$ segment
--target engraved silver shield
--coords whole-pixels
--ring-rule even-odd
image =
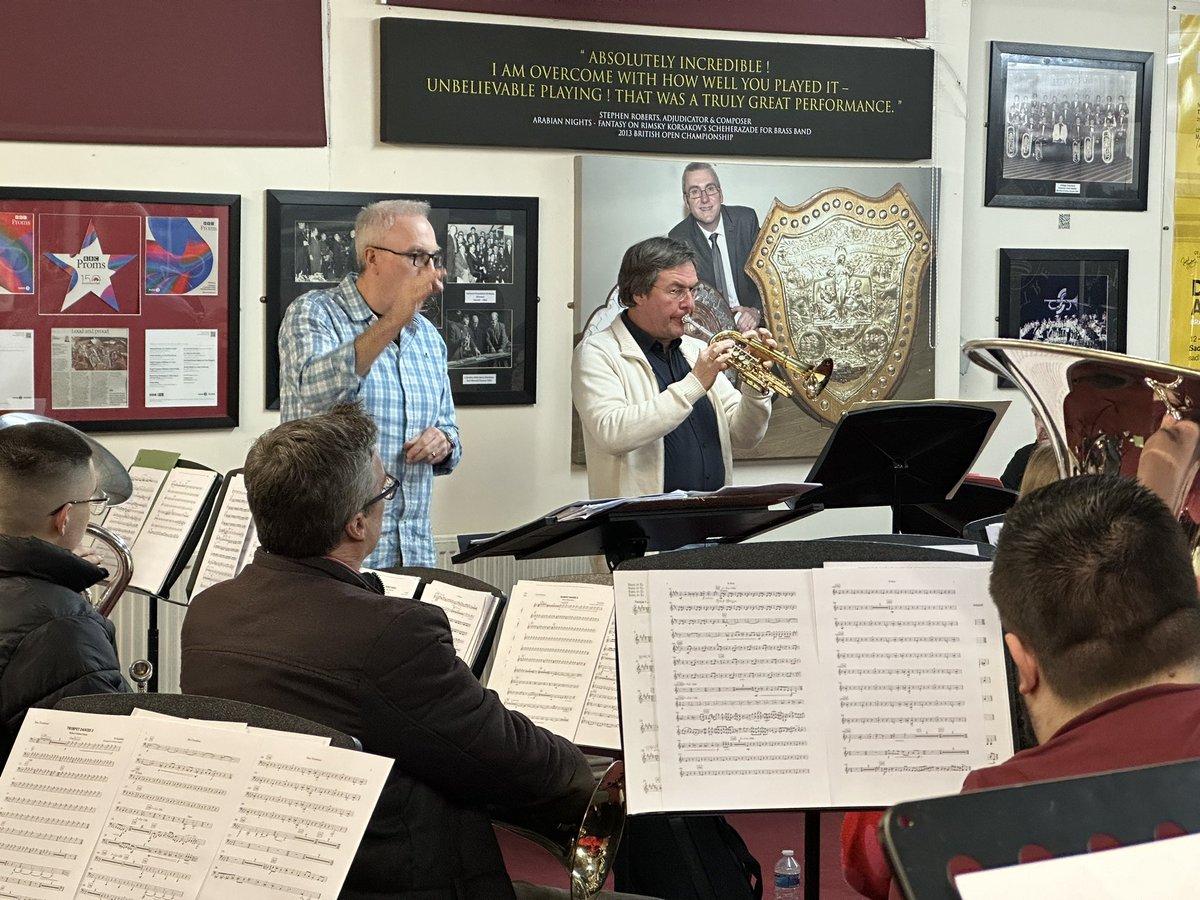
[[[816,419],[834,424],[851,404],[859,401],[889,399],[897,388],[910,358],[922,292],[932,255],[930,228],[899,183],[884,196],[871,199],[843,187],[822,192],[800,206],[790,207],[775,198],[746,268],[760,286],[767,323],[785,353],[807,364],[832,356],[834,363],[832,379],[820,397],[809,401],[799,389],[791,399]]]

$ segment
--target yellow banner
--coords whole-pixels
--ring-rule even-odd
[[[1180,16],[1180,52],[1177,106],[1176,161],[1174,217],[1174,237],[1171,267],[1171,316],[1170,363],[1200,369],[1200,16]]]

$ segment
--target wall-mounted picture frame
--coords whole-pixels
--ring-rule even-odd
[[[238,422],[240,195],[0,187],[0,411],[29,411],[91,431],[138,431],[233,428]]]
[[[988,111],[985,183],[985,202],[987,206],[1067,209],[1146,210],[1153,53],[1146,52],[1000,42],[992,42]]]
[[[1020,249],[1004,248],[999,251],[1000,268],[999,283],[998,336],[1122,353],[1126,351],[1128,285],[1128,251],[1113,249]],[[999,378],[998,387],[1015,387],[1009,380]]]
[[[446,259],[445,291],[428,301],[421,312],[437,327],[447,345],[448,365],[455,405],[516,405],[536,402],[538,198],[510,197],[267,190],[265,388],[267,409],[278,409],[280,392],[278,338],[282,318],[291,302],[310,289],[333,289],[341,279],[357,271],[354,243],[354,221],[362,207],[380,200],[401,198],[425,200],[432,207],[429,218]]]

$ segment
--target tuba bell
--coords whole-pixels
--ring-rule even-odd
[[[524,826],[498,820],[496,824],[537,844],[551,853],[569,872],[571,880],[570,900],[591,900],[601,889],[611,869],[623,830],[626,811],[624,762],[619,760],[612,762],[600,779],[578,828],[566,825],[550,835]]]
[[[966,342],[963,350],[973,362],[1016,383],[1045,424],[1061,477],[1093,473],[1136,475],[1169,504],[1190,534],[1194,550],[1200,534],[1200,462],[1188,447],[1186,457],[1165,463],[1142,451],[1148,439],[1162,428],[1164,420],[1200,419],[1200,372],[1111,352],[1014,339],[988,339]]]

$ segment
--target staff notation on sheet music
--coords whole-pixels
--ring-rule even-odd
[[[851,627],[862,628],[870,628],[874,627],[887,628],[893,627],[899,624],[907,628],[919,627],[960,629],[960,624],[954,619],[936,619],[910,620],[906,619],[898,621],[894,619],[874,620],[840,619],[835,618],[834,625],[839,628]]]
[[[721,712],[717,713],[703,712],[697,715],[679,715],[680,721],[723,722],[788,722],[803,721],[807,715],[803,710],[757,710],[742,712]]]
[[[235,822],[231,829],[240,834],[253,835],[271,838],[282,841],[293,840],[336,849],[341,848],[341,842],[316,836],[309,836],[292,832],[249,825]]]
[[[935,683],[923,684],[919,683],[875,684],[841,684],[838,690],[847,691],[901,691],[909,693],[916,691],[965,691],[965,685],[958,683],[949,684]]]
[[[147,802],[177,806],[181,806],[207,813],[218,812],[219,806],[206,804],[196,801],[179,798],[147,794],[130,790],[125,792],[122,796],[130,801]]]
[[[287,806],[299,807],[314,813],[327,813],[343,817],[352,817],[354,813],[351,809],[330,804],[315,804],[308,800],[297,798],[283,797],[251,791],[247,791],[245,795],[246,799],[267,802],[272,802]]]
[[[874,644],[887,643],[917,644],[922,643],[941,643],[954,644],[961,643],[960,639],[953,635],[882,635],[851,636],[839,634],[835,636],[835,644],[852,643],[870,643]]]
[[[22,764],[16,770],[18,774],[33,777],[51,777],[56,778],[67,777],[79,781],[101,783],[106,781],[106,775],[64,771],[52,769],[44,769],[32,767]]]
[[[224,843],[229,846],[266,853],[277,856],[284,856],[324,865],[332,865],[334,861],[330,858],[283,848],[277,846],[233,839],[229,839]]]
[[[78,858],[78,854],[72,853],[54,848],[39,848],[29,849],[24,845],[18,845],[0,841],[0,851],[10,852],[17,851],[30,853],[36,855],[53,857],[66,860],[74,860]]]
[[[947,773],[965,773],[970,771],[972,767],[968,763],[958,764],[936,765],[891,765],[881,764],[860,767],[852,766],[845,767],[845,771],[849,773],[873,773],[877,774],[914,773],[928,773],[932,772]]]
[[[719,617],[679,617],[672,615],[669,621],[674,634],[674,628],[683,626],[712,625],[716,626],[745,625],[758,623],[772,625],[795,625],[799,621],[795,616],[781,617],[732,616],[723,614]]]
[[[156,785],[160,787],[180,789],[215,795],[222,795],[226,792],[221,788],[175,781],[170,779],[140,774],[135,770],[131,777],[131,781]]]
[[[956,604],[949,603],[923,604],[904,604],[898,607],[891,599],[863,604],[855,604],[835,601],[832,605],[833,613],[860,612],[901,612],[905,613],[926,612],[957,612]]]
[[[808,775],[811,771],[809,767],[765,768],[749,765],[731,769],[708,768],[700,770],[682,770],[677,774],[681,778],[686,778],[720,776],[732,776],[736,777],[760,775],[773,775],[777,776],[788,775]],[[748,761],[759,759],[754,756],[742,757]]]
[[[837,669],[839,676],[870,676],[889,675],[901,677],[936,676],[936,675],[961,676],[963,672],[962,668],[898,667],[882,667],[852,668],[842,662]]]
[[[874,724],[888,722],[899,723],[908,723],[916,728],[918,723],[927,724],[951,723],[962,724],[967,722],[967,717],[963,716],[852,716],[841,715],[840,720],[843,725],[852,724]],[[949,736],[940,734],[925,735],[932,737],[938,737]]]
[[[211,768],[201,767],[143,757],[138,757],[136,761],[143,766],[161,769],[172,772],[197,777],[218,778],[231,781],[234,775],[228,771],[223,771]]]
[[[271,875],[284,875],[290,877],[301,878],[319,883],[327,882],[327,876],[310,870],[297,868],[253,858],[247,858],[221,853],[217,858],[219,862],[251,866]],[[276,885],[276,889],[284,889],[284,885]]]
[[[908,652],[898,651],[885,653],[868,651],[862,652],[837,650],[836,655],[837,660],[850,659],[864,659],[873,660],[885,658],[894,660],[911,659],[931,660],[935,659],[958,660],[962,659],[962,653],[955,651],[934,651]],[[987,661],[981,660],[981,665]]]
[[[214,880],[229,881],[240,884],[264,888],[277,891],[281,890],[281,886],[273,882],[248,876],[245,876],[219,870],[214,870],[211,875]],[[290,886],[286,888],[286,893],[292,897],[302,900],[318,900],[320,893]]]
[[[852,595],[858,597],[875,596],[896,597],[919,596],[943,596],[954,597],[956,592],[952,589],[932,587],[908,588],[893,586],[878,588],[856,587],[844,588],[839,584],[835,584],[830,587],[831,594],[835,597],[842,595]],[[914,608],[905,603],[904,609]],[[942,609],[941,605],[933,608]]]
[[[741,726],[723,725],[693,726],[680,724],[677,730],[678,735],[697,736],[722,737],[737,735],[742,739],[738,744],[744,746],[747,738],[760,738],[778,734],[795,734],[795,729],[790,726],[774,726],[761,725]],[[803,742],[782,742],[774,746],[783,746],[799,744]]]
[[[752,680],[793,679],[797,677],[795,671],[754,671],[741,674],[742,680]],[[728,677],[729,673],[727,667],[724,671],[708,672],[677,672],[674,676],[674,681],[723,679]],[[746,689],[745,685],[729,686],[729,690]]]
[[[793,655],[784,657],[766,657],[699,659],[688,657],[676,661],[676,665],[682,667],[691,667],[706,666],[715,667],[727,672],[731,668],[742,666],[773,665],[785,665],[794,666],[800,664],[800,656]],[[727,652],[736,653],[739,648],[725,647],[720,652]],[[694,649],[687,644],[679,644],[680,651],[684,649]]]
[[[839,702],[840,708],[901,708],[914,709],[922,707],[934,707],[938,708],[957,707],[967,707],[966,700],[947,700],[935,699],[925,700],[901,699],[879,700],[850,700],[842,697]]]
[[[92,888],[88,885],[89,881],[98,882],[119,888],[127,892],[126,896],[159,900],[169,900],[173,898],[186,896],[184,891],[167,888],[160,885],[150,886],[135,880],[105,875],[91,875],[86,879],[80,892],[88,896],[96,896]]]
[[[194,862],[199,858],[196,854],[186,851],[181,851],[158,847],[152,847],[145,843],[131,841],[120,838],[116,839],[104,837],[99,840],[99,846],[113,847],[121,850],[141,852],[153,856],[185,863]]]
[[[245,808],[242,812],[291,824],[301,828],[312,828],[320,832],[329,831],[343,834],[347,829],[343,826],[334,824],[321,820],[315,820],[283,813],[254,808]]]
[[[672,610],[679,613],[714,612],[772,612],[777,611],[794,613],[794,603],[757,603],[731,602],[722,604],[707,603],[687,604],[677,603],[672,606]]]
[[[317,794],[334,798],[354,801],[360,799],[362,792],[352,792],[330,787],[325,787],[304,782],[298,782],[286,779],[271,778],[256,774],[251,777],[251,783],[261,785],[276,787],[284,787],[303,792],[310,796]]]
[[[266,759],[259,762],[259,768],[275,771],[286,772],[303,779],[328,779],[332,781],[355,785],[364,786],[369,783],[368,779],[341,772],[331,771],[325,769],[286,763]]]
[[[877,757],[881,756],[888,757],[911,758],[925,756],[948,756],[953,755],[966,756],[970,755],[970,749],[965,747],[954,747],[950,748],[921,749],[913,748],[908,749],[894,748],[877,748],[858,750],[843,747],[842,753],[843,757]]]

